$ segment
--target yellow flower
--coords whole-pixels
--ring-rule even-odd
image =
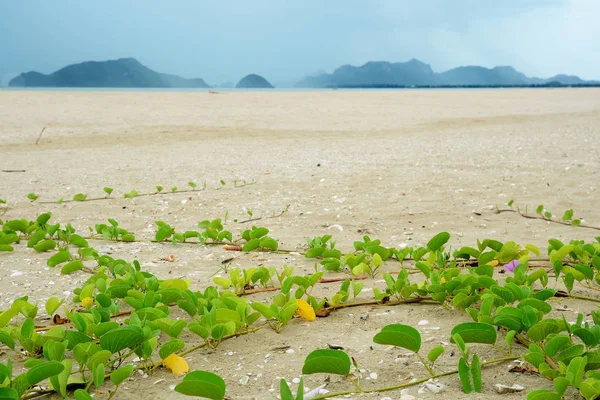
[[[85,308],[88,304],[92,302],[92,297],[87,297],[81,300],[81,306]]]

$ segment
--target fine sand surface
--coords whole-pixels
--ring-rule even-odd
[[[600,89],[441,90],[223,93],[0,91],[0,170],[26,170],[22,172],[0,172],[0,198],[9,201],[2,219],[31,218],[51,210],[54,222],[70,223],[83,235],[89,227],[113,217],[139,239],[152,240],[159,219],[181,231],[196,229],[199,220],[228,217],[226,227],[236,235],[253,223],[235,223],[248,218],[247,209],[280,241],[280,248],[302,250],[308,237],[332,234],[342,252],[352,251],[352,242],[366,235],[381,239],[384,246],[423,245],[439,231],[451,232],[451,247],[476,246],[476,239],[489,238],[539,246],[545,256],[548,238],[593,240],[600,232],[523,218],[513,213],[494,213],[510,200],[532,214],[540,203],[559,217],[570,207],[585,224],[600,226]],[[423,351],[447,341],[453,325],[470,319],[465,312],[426,304],[344,309],[311,323],[294,320],[279,335],[269,328],[222,343],[216,350],[202,349],[187,356],[191,369],[213,370],[225,378],[230,399],[275,399],[279,391],[279,376],[291,381],[299,376],[307,353],[331,343],[343,346],[365,370],[364,377],[375,371],[377,379],[364,381],[364,388],[397,385],[427,374],[415,358],[400,350],[372,344],[372,338],[385,324],[400,323],[418,326],[424,337]],[[219,247],[92,241],[91,246],[116,258],[135,259],[160,278],[183,277],[192,280],[192,290],[212,284],[212,275],[222,272],[224,258],[236,257],[229,265],[242,267],[294,265],[296,275],[313,272],[313,262],[298,255],[248,254],[228,252]],[[52,295],[63,297],[89,277],[84,271],[66,276],[45,266],[48,255],[36,253],[20,244],[12,254],[0,253],[0,310],[6,309],[15,298],[26,295],[41,304]],[[138,376],[118,391],[117,399],[185,398],[169,388],[182,380],[161,369],[146,377]],[[551,383],[538,376],[507,373],[507,363],[484,369],[484,393],[469,398],[525,398],[524,394],[497,396],[492,385],[519,383],[530,389],[551,387]],[[135,189],[142,193],[155,192],[155,186],[186,188],[189,181],[198,183],[198,192],[123,199],[123,194]],[[441,394],[417,393],[419,385],[408,392],[420,398],[463,399],[457,375],[440,379],[448,387]],[[80,193],[102,198],[105,185],[115,189],[112,200],[77,203],[43,204]],[[569,306],[564,315],[572,322],[578,312],[590,312],[595,304],[562,300],[552,304]],[[438,371],[455,370],[458,359],[451,344],[438,363]],[[351,390],[351,384],[332,375],[327,391]],[[318,285],[317,295],[331,297],[339,288],[339,283]],[[399,399],[399,391],[349,398]],[[485,360],[502,356],[495,349],[475,346]],[[325,375],[310,375],[304,380],[311,389],[325,382]],[[384,287],[381,274],[365,283],[365,288]],[[384,269],[398,272],[399,263],[389,262]],[[359,300],[372,300],[371,289],[360,294]],[[31,191],[40,196],[36,203],[26,199]],[[186,342],[197,343],[192,333],[182,335]],[[174,262],[160,261],[167,255],[175,255]],[[244,375],[250,376],[247,385],[239,384]],[[289,345],[294,353],[279,350]],[[269,297],[255,294],[253,300]]]

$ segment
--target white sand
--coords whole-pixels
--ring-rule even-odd
[[[231,220],[247,218],[246,209],[264,218],[256,223],[269,228],[285,249],[303,247],[306,238],[331,233],[344,252],[365,233],[389,246],[424,244],[440,230],[452,233],[451,247],[475,246],[475,239],[487,238],[537,244],[545,251],[548,238],[592,240],[599,232],[526,219],[510,213],[494,214],[493,207],[503,208],[510,199],[531,213],[541,203],[559,217],[569,207],[588,224],[600,226],[600,139],[600,89],[520,90],[432,90],[351,92],[197,93],[0,91],[0,170],[27,170],[23,173],[0,172],[0,197],[8,200],[9,209],[2,219],[35,218],[40,212],[53,211],[55,221],[73,224],[80,233],[112,216],[142,239],[151,239],[155,231],[154,220],[164,220],[180,230],[195,229],[199,220],[229,216],[228,228],[236,234],[248,224],[235,224]],[[442,328],[431,345],[448,339],[449,328],[468,317],[461,311],[449,312],[437,306],[395,307],[390,314],[358,323],[355,319],[368,309],[339,313],[308,326],[298,323],[278,335],[268,330],[223,344],[214,352],[191,353],[191,368],[222,368],[231,398],[274,398],[276,392],[267,391],[280,375],[290,381],[300,373],[303,358],[312,350],[329,342],[340,343],[360,359],[360,363],[380,376],[366,388],[400,383],[399,377],[412,370],[420,377],[422,370],[392,363],[397,352],[369,351],[370,339],[385,323],[401,322],[415,325],[421,319],[429,319]],[[193,279],[195,288],[205,287],[229,253],[213,247],[98,243],[93,246],[128,259],[137,258],[161,278],[183,276]],[[27,294],[42,301],[88,279],[84,273],[65,276],[44,267],[47,257],[20,246],[14,254],[0,254],[0,311],[16,296]],[[160,371],[146,380],[130,382],[117,398],[165,397],[171,393],[167,387],[179,380]],[[295,264],[298,273],[311,271],[313,263],[296,256],[252,256],[236,254],[235,266]],[[503,365],[486,372],[486,398],[491,396],[493,383],[521,383],[530,388],[549,386],[542,378],[507,375]],[[155,185],[186,187],[188,180],[208,188],[197,193],[122,199],[123,194],[135,188],[142,193],[153,192]],[[99,198],[104,186],[115,188],[115,200],[83,203],[39,204],[44,200],[67,199],[80,192]],[[435,398],[460,398],[456,376],[445,379],[450,391]],[[296,349],[294,356],[270,350],[285,343]],[[333,378],[330,390],[350,389],[350,385]],[[331,296],[340,285],[335,283],[321,289],[324,296]],[[257,181],[254,185],[234,189],[233,181]],[[247,386],[238,385],[241,375],[254,372]],[[174,264],[158,261],[168,253],[178,256]],[[449,355],[440,363],[449,369],[457,364]],[[32,191],[40,195],[37,203],[30,203],[25,196]],[[307,383],[314,388],[324,377],[312,376]],[[265,353],[275,354],[270,364],[263,363]],[[289,206],[289,211],[279,218],[269,218]],[[42,127],[46,127],[39,145],[34,145]],[[148,385],[161,377],[168,381],[157,385]],[[22,276],[8,277],[14,271],[24,271]],[[221,178],[227,183],[219,190]]]

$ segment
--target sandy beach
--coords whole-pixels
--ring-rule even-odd
[[[235,236],[253,224],[268,227],[282,249],[304,250],[307,238],[331,234],[342,252],[352,251],[352,243],[365,235],[382,240],[383,246],[425,245],[437,232],[449,231],[451,249],[476,245],[476,240],[487,238],[537,245],[545,256],[549,238],[593,240],[600,232],[521,217],[514,213],[496,213],[496,208],[505,209],[509,200],[532,215],[541,203],[558,218],[569,208],[585,224],[600,226],[600,89],[403,90],[381,91],[176,93],[166,92],[0,91],[0,198],[8,200],[2,219],[34,218],[51,210],[54,222],[71,223],[79,233],[112,217],[139,239],[153,240],[158,219],[182,231],[196,228],[200,220],[222,218]],[[295,320],[279,334],[269,329],[224,342],[215,350],[203,349],[186,356],[191,368],[217,372],[225,379],[230,399],[277,399],[280,378],[300,378],[303,360],[313,350],[335,342],[356,358],[367,374],[377,373],[377,378],[364,381],[365,388],[395,385],[426,374],[405,351],[372,344],[372,338],[385,324],[430,322],[420,327],[427,349],[448,340],[452,325],[470,319],[465,312],[426,304],[389,307],[362,307],[340,311],[311,323]],[[92,241],[91,246],[115,258],[138,259],[144,268],[161,278],[186,277],[196,291],[212,284],[212,276],[223,273],[223,260],[235,256],[228,266],[294,266],[296,275],[314,272],[314,262],[297,254],[241,253],[197,245]],[[41,304],[51,295],[72,297],[69,289],[80,285],[90,276],[82,271],[68,276],[45,266],[48,255],[35,253],[22,244],[12,253],[0,253],[0,310],[7,308],[16,297],[27,295]],[[186,398],[169,388],[181,380],[162,368],[148,376],[137,376],[116,393],[117,399]],[[524,394],[496,395],[492,385],[519,383],[528,389],[551,387],[552,383],[538,376],[507,373],[507,363],[484,369],[484,393],[469,398],[523,398]],[[407,393],[420,398],[455,399],[464,397],[456,375],[440,379],[448,387],[441,394],[418,393],[419,385]],[[197,191],[126,199],[122,195],[136,189],[140,194],[156,192],[156,185],[186,189],[189,181],[197,183]],[[557,299],[554,308],[568,304],[567,319],[596,308],[595,304]],[[104,197],[103,187],[115,189],[110,201],[47,203],[84,193],[91,197]],[[367,281],[360,299],[372,299],[372,287],[384,287],[381,275]],[[325,388],[330,391],[350,390],[352,385],[333,375]],[[449,355],[452,344],[439,361],[440,370],[456,368],[457,357]],[[339,289],[339,283],[319,285],[317,294],[329,297]],[[399,399],[400,391],[349,398]],[[326,382],[324,374],[304,377],[310,389]],[[483,358],[496,358],[495,350],[482,349]],[[398,271],[399,263],[386,263],[384,271]],[[194,335],[186,330],[183,338],[193,344]],[[31,192],[40,196],[34,203],[26,198]],[[245,223],[249,212],[260,220]],[[173,263],[160,259],[174,254]],[[252,300],[269,297],[263,293]]]

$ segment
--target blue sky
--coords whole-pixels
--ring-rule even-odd
[[[359,65],[369,61],[405,61],[416,58],[431,65],[438,72],[462,65],[511,65],[528,75],[546,77],[560,73],[576,74],[586,79],[600,79],[600,0],[309,0],[297,1],[275,0],[99,0],[0,0],[0,81],[4,84],[18,73],[31,70],[50,73],[66,65],[83,61],[134,57],[154,70],[177,74],[188,78],[200,77],[213,84],[229,81],[236,82],[247,73],[258,73],[277,84],[293,82],[318,70],[330,71],[343,64]]]

